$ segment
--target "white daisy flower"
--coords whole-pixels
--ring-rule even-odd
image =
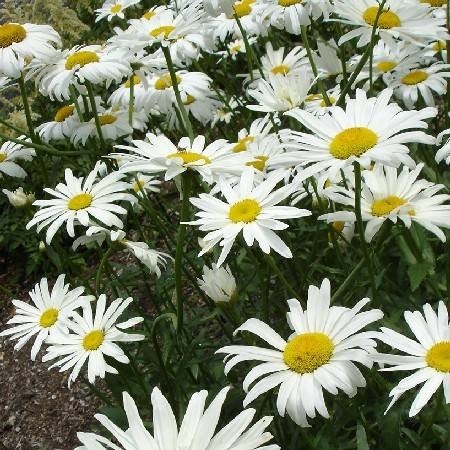
[[[241,105],[235,100],[237,99],[233,98],[228,99],[227,104],[224,103],[219,106],[212,116],[211,127],[213,127],[219,123],[222,122],[229,124],[231,120],[235,114],[234,110]]]
[[[200,210],[196,215],[198,219],[188,223],[199,227],[200,230],[209,232],[203,237],[206,246],[200,251],[199,256],[204,254],[217,244],[223,248],[217,264],[218,267],[224,262],[234,242],[241,231],[246,244],[253,247],[255,239],[264,253],[269,254],[271,249],[286,258],[293,258],[290,250],[274,231],[284,230],[289,226],[280,220],[304,217],[311,215],[310,211],[288,206],[276,206],[291,194],[293,186],[287,185],[274,191],[275,186],[284,178],[284,171],[277,171],[270,173],[266,180],[254,187],[254,170],[249,168],[243,172],[239,182],[236,186],[231,186],[229,182],[221,179],[218,184],[220,191],[225,198],[225,202],[210,194],[203,193],[197,198],[191,198],[190,202]]]
[[[299,175],[302,179],[319,172],[326,170],[330,179],[343,168],[357,161],[365,168],[373,161],[397,167],[402,163],[412,168],[416,165],[409,155],[409,148],[404,144],[417,142],[432,145],[436,140],[422,131],[410,131],[410,130],[427,128],[426,119],[436,116],[437,112],[436,108],[425,108],[419,111],[403,111],[396,103],[389,103],[393,90],[385,89],[376,97],[368,98],[363,90],[357,89],[355,99],[347,99],[345,109],[335,106],[319,118],[308,112],[297,108],[286,113],[297,120],[315,134],[309,134],[290,130],[282,134],[287,148],[296,148],[301,167],[310,166]]]
[[[237,153],[245,151],[251,143],[260,141],[270,135],[272,128],[272,123],[270,119],[270,115],[268,114],[264,117],[255,119],[251,124],[249,130],[245,129],[241,129],[238,133],[238,140],[233,144],[232,151]]]
[[[250,426],[256,412],[254,409],[247,409],[243,411],[217,432],[216,431],[224,401],[230,388],[223,388],[205,410],[208,392],[204,390],[194,393],[190,399],[180,427],[177,426],[176,418],[170,405],[159,389],[155,387],[152,392],[151,399],[153,410],[153,435],[146,429],[137,409],[135,402],[127,392],[123,392],[123,403],[129,427],[125,431],[119,428],[109,419],[98,413],[95,417],[112,435],[121,446],[117,446],[102,436],[92,433],[78,433],[78,438],[83,445],[74,450],[101,450],[106,448],[116,450],[139,450],[143,449],[162,450],[194,449],[199,450],[207,449],[212,450],[280,450],[278,445],[263,445],[272,439],[272,435],[265,430],[272,421],[272,417],[266,416]]]
[[[31,161],[35,155],[35,150],[31,148],[26,148],[26,142],[30,142],[30,140],[24,136],[20,136],[18,139],[24,142],[24,144],[18,144],[11,141],[7,141],[2,144],[0,148],[0,174],[2,173],[9,176],[19,178],[25,178],[28,174],[15,162],[18,160]]]
[[[389,395],[392,399],[389,405],[388,409],[406,392],[423,383],[410,408],[409,415],[411,417],[419,413],[428,402],[442,384],[446,404],[450,404],[450,327],[447,308],[444,303],[440,300],[437,315],[428,303],[423,306],[423,314],[419,311],[404,311],[404,318],[416,339],[414,340],[388,328],[382,327],[378,339],[392,347],[401,351],[407,355],[387,354],[379,353],[372,356],[374,360],[392,367],[381,369],[382,371],[414,371],[414,373],[401,380],[397,386],[392,389]]]
[[[56,112],[53,121],[46,122],[37,127],[36,131],[44,142],[48,142],[55,140],[60,140],[70,138],[74,132],[80,125],[80,121],[75,108],[75,104],[68,104],[60,107]],[[81,108],[81,103],[78,104]]]
[[[377,34],[388,44],[396,45],[395,38],[410,42],[423,47],[432,41],[440,39],[446,40],[448,35],[445,26],[445,19],[433,17],[432,11],[427,4],[405,0],[387,0],[378,19]],[[337,20],[349,25],[357,26],[357,28],[350,31],[341,37],[338,42],[339,45],[358,36],[357,47],[365,46],[370,42],[372,31],[380,4],[375,0],[362,0],[355,3],[347,0],[334,0],[334,12],[338,16]]]
[[[321,116],[326,113],[330,111],[335,104],[339,98],[341,93],[340,91],[340,87],[341,86],[337,85],[333,88],[327,90],[327,94],[329,101],[331,104],[329,107],[323,98],[322,94],[311,94],[307,96],[304,103],[304,107],[305,111],[309,112],[317,116]]]
[[[99,22],[101,20],[106,18],[110,22],[115,16],[121,19],[125,19],[124,10],[131,6],[138,4],[141,0],[107,0],[103,3],[102,7],[95,10],[96,16],[97,16],[95,22]]]
[[[106,373],[118,374],[117,370],[105,361],[104,355],[126,364],[130,361],[116,342],[134,342],[143,340],[145,336],[140,334],[126,333],[122,331],[131,327],[143,321],[143,317],[134,317],[120,323],[116,323],[118,319],[133,300],[131,297],[124,300],[120,298],[114,300],[106,310],[106,296],[103,294],[98,297],[94,316],[90,303],[83,305],[83,316],[79,315],[76,311],[72,312],[71,318],[64,321],[65,326],[69,329],[69,333],[64,333],[57,330],[48,337],[47,341],[49,345],[46,349],[46,354],[42,357],[43,362],[59,359],[49,367],[59,367],[60,372],[72,369],[68,381],[69,387],[75,381],[86,361],[88,366],[87,370],[89,383],[94,383],[96,377],[104,378]]]
[[[148,93],[148,82],[146,78],[135,74],[132,78],[127,80],[118,88],[112,93],[107,102],[114,107],[125,108],[129,108],[130,98],[130,88],[132,84],[133,86],[134,105],[142,105],[146,100]]]
[[[61,39],[58,33],[49,25],[44,25],[8,23],[4,23],[0,25],[0,76],[6,76],[14,79],[19,77],[25,65],[25,60],[41,56],[55,49],[52,45],[61,46]]]
[[[135,147],[119,145],[115,148],[126,150],[131,153],[112,154],[111,157],[120,157],[123,163],[120,170],[124,172],[135,172],[152,173],[165,172],[165,181],[169,180],[189,169],[199,172],[203,180],[210,184],[220,175],[230,174],[239,176],[249,158],[245,155],[231,152],[231,145],[224,139],[218,139],[205,147],[205,136],[197,136],[191,143],[188,137],[182,137],[176,146],[165,135],[155,135],[149,132],[146,137],[148,141],[136,140],[131,141]]]
[[[158,193],[160,190],[161,181],[155,177],[142,174],[138,172],[132,177],[131,182],[131,188],[138,196],[142,197],[145,193],[152,192]]]
[[[70,285],[64,283],[65,275],[59,275],[50,293],[47,278],[42,278],[29,293],[33,305],[20,300],[13,300],[12,302],[16,308],[15,315],[6,323],[15,325],[1,332],[0,336],[10,336],[10,340],[17,339],[14,349],[19,351],[30,339],[35,338],[31,351],[31,359],[34,361],[42,345],[49,335],[55,331],[66,332],[67,328],[64,323],[64,319],[71,316],[75,309],[87,304],[93,299],[93,296],[83,296],[84,287],[80,287],[70,290]]]
[[[23,187],[19,187],[14,191],[10,191],[6,189],[2,189],[2,191],[7,197],[9,202],[13,207],[17,208],[21,208],[25,206],[31,205],[35,199],[35,195],[33,192],[29,193],[24,192]]]
[[[340,59],[337,53],[338,47],[334,39],[332,39],[327,42],[317,41],[317,51],[313,53],[313,58],[318,70],[319,76],[323,78],[333,77],[342,74],[342,64]],[[335,81],[339,82],[341,78],[339,76]]]
[[[364,182],[361,194],[361,206],[362,220],[366,222],[365,237],[369,242],[378,231],[386,219],[396,223],[399,219],[408,229],[414,221],[422,226],[445,242],[445,235],[440,228],[450,228],[450,205],[443,204],[450,199],[450,194],[436,194],[446,187],[421,179],[417,179],[424,164],[420,164],[412,171],[405,167],[398,173],[396,168],[378,165],[372,170],[363,171]],[[355,194],[352,181],[348,179],[349,190],[334,185],[324,191],[328,198],[338,203],[354,207],[355,203]],[[356,222],[356,215],[349,210],[321,215],[318,219],[325,219],[329,222],[340,220]]]
[[[225,45],[227,50],[214,52],[216,55],[220,55],[221,57],[220,61],[229,57],[234,61],[239,54],[246,54],[246,48],[244,40],[242,38],[238,38]],[[256,37],[249,37],[248,40],[249,45],[252,45],[257,42]]]
[[[247,95],[257,101],[259,104],[250,104],[246,107],[251,110],[263,112],[281,112],[288,111],[301,106],[307,96],[312,84],[312,78],[309,70],[303,69],[294,77],[283,77],[270,74],[267,81],[263,79],[258,80],[254,88],[247,91]]]
[[[392,89],[397,97],[402,100],[408,109],[413,109],[419,98],[419,94],[427,106],[435,106],[435,101],[433,95],[434,91],[439,98],[447,92],[447,80],[450,76],[450,71],[444,71],[449,69],[450,65],[438,62],[428,67],[419,67],[411,69],[395,70],[385,80],[386,84]]]
[[[118,216],[126,214],[126,209],[115,203],[121,201],[135,202],[135,196],[126,192],[129,188],[129,184],[121,180],[125,174],[117,172],[110,173],[98,181],[97,177],[100,167],[98,163],[87,177],[74,177],[71,169],[65,169],[65,183],[59,183],[55,189],[45,188],[43,190],[56,198],[45,200],[37,200],[33,203],[40,208],[25,228],[29,229],[38,223],[37,233],[47,226],[46,241],[49,245],[55,234],[65,221],[69,236],[74,237],[75,233],[74,226],[79,224],[88,227],[91,218],[109,226],[124,227]]]
[[[237,300],[237,287],[235,278],[233,275],[229,266],[223,267],[219,267],[214,263],[210,269],[206,264],[203,268],[202,279],[197,278],[198,284],[201,290],[216,303],[229,303]]]
[[[283,417],[286,411],[293,421],[303,427],[309,426],[307,419],[316,417],[316,412],[326,418],[330,417],[324,401],[323,389],[336,396],[339,388],[352,398],[360,387],[365,387],[366,382],[355,362],[371,368],[372,362],[370,356],[376,345],[377,332],[359,331],[368,325],[382,318],[383,314],[380,310],[375,309],[364,312],[359,311],[371,300],[364,298],[352,308],[337,306],[330,306],[330,284],[328,279],[324,279],[320,288],[309,285],[307,307],[304,311],[297,299],[288,300],[289,310],[287,317],[288,324],[294,331],[287,341],[265,323],[254,318],[248,320],[235,331],[249,331],[272,345],[273,349],[243,345],[232,345],[221,348],[215,353],[226,353],[225,371],[226,375],[236,364],[245,361],[261,361],[262,363],[250,370],[243,382],[244,391],[248,392],[244,400],[244,407],[261,395],[279,385],[277,404],[278,413]],[[262,377],[258,382],[249,390],[250,385]]]

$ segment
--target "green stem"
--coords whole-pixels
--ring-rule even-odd
[[[99,290],[101,281],[101,277],[103,269],[103,268],[106,264],[108,258],[111,254],[113,250],[113,246],[109,247],[107,251],[103,253],[102,257],[97,270],[95,282],[95,289],[97,296],[100,294]],[[101,249],[99,246],[99,250],[101,253]]]
[[[11,129],[15,131],[21,135],[26,135],[24,136],[29,137],[29,134],[4,120],[0,118],[0,123]]]
[[[307,28],[304,24],[301,27],[301,33],[302,39],[306,49],[309,62],[313,72],[314,76],[317,81],[317,85],[319,90],[326,105],[327,106],[332,106],[331,102],[322,82],[318,77],[318,71],[314,60],[309,41],[307,34]]]
[[[188,219],[189,209],[189,197],[191,186],[191,174],[186,172],[182,174],[182,201],[180,215],[180,222],[178,230],[175,259],[175,272],[176,294],[177,316],[177,332],[180,333],[183,327],[183,301],[182,282],[183,258],[186,230],[186,224],[182,223]]]
[[[85,83],[88,93],[88,95],[94,117],[95,124],[102,151],[105,147],[105,143],[101,127],[100,119],[98,115],[97,109],[95,101],[95,97],[92,85],[90,81],[86,80]]]
[[[23,72],[20,76],[18,82],[22,99],[23,102],[27,125],[29,130],[29,134],[33,142],[39,142],[39,141],[35,133],[34,127],[32,122],[30,105],[29,105]]]
[[[270,267],[277,275],[287,290],[293,297],[294,298],[299,299],[298,293],[295,290],[290,284],[281,271],[278,267],[271,255],[266,254],[265,256],[267,262]]]
[[[83,115],[79,104],[78,102],[76,88],[72,85],[69,86],[70,95],[71,99],[75,106],[79,120],[82,122],[84,121]]]
[[[178,84],[176,73],[173,62],[171,56],[169,48],[165,46],[161,46],[164,55],[166,60],[174,91],[177,103],[183,119],[185,131],[186,131],[192,143],[194,138],[194,134],[192,126],[187,111],[183,102],[181,96]]]
[[[128,119],[130,127],[133,127],[133,122],[134,102],[134,73],[132,73],[132,74],[129,81],[130,81],[130,93],[129,102]]]

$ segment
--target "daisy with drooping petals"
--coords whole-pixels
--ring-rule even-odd
[[[2,189],[3,194],[7,196],[9,202],[12,206],[16,208],[20,208],[31,205],[35,199],[35,195],[32,191],[28,193],[24,191],[22,186],[13,191],[10,191],[6,189]]]
[[[450,65],[438,62],[428,67],[419,67],[411,69],[395,70],[385,79],[386,84],[392,89],[397,97],[402,100],[408,109],[413,109],[418,101],[420,95],[426,105],[431,106],[435,105],[433,94],[434,91],[439,98],[447,92],[447,80],[450,76],[450,71],[446,71],[450,68]]]
[[[327,94],[330,105],[327,105],[324,98],[323,98],[322,94],[311,94],[306,97],[304,104],[304,109],[309,112],[317,116],[321,116],[329,111],[336,103],[340,96],[340,87],[341,86],[337,85],[333,88],[327,90]]]
[[[95,10],[96,16],[97,16],[95,21],[98,22],[106,17],[109,22],[115,17],[122,19],[125,19],[124,10],[140,2],[140,0],[107,0],[103,3],[102,7]]]
[[[68,104],[60,107],[56,112],[53,121],[47,122],[42,124],[36,128],[36,131],[42,139],[46,142],[53,140],[58,140],[70,138],[75,130],[80,125],[80,121],[75,108],[75,104]],[[81,103],[79,103],[79,107],[81,108]]]
[[[54,45],[61,46],[61,39],[58,33],[49,25],[44,25],[8,23],[4,23],[0,25],[0,76],[6,76],[14,79],[19,77],[25,65],[25,60],[44,55],[46,53],[54,50]]]
[[[241,412],[218,432],[216,430],[221,413],[222,407],[229,389],[224,387],[205,409],[208,392],[204,390],[194,393],[191,397],[180,427],[177,426],[176,418],[170,405],[159,389],[155,387],[151,395],[151,401],[153,408],[153,435],[146,429],[137,409],[135,402],[127,392],[123,392],[123,402],[128,424],[127,430],[123,431],[104,415],[98,414],[95,417],[112,435],[121,446],[117,446],[102,436],[92,433],[78,433],[78,437],[83,446],[74,450],[101,450],[106,448],[116,450],[140,450],[144,449],[161,450],[177,450],[181,449],[204,450],[280,450],[278,445],[263,445],[272,439],[272,435],[265,430],[271,423],[272,417],[266,416],[250,426],[256,412],[254,409],[247,409]]]
[[[133,75],[130,79],[126,80],[122,85],[113,92],[109,98],[108,103],[114,107],[129,108],[130,98],[131,86],[133,86],[133,93],[135,105],[142,105],[148,93],[148,82],[145,77],[141,77],[137,75]]]
[[[70,285],[64,283],[65,275],[60,275],[57,279],[50,293],[47,281],[45,277],[28,293],[33,303],[33,305],[19,300],[13,300],[12,302],[16,308],[15,315],[6,323],[15,325],[0,333],[0,336],[9,336],[10,339],[18,340],[14,347],[15,350],[20,350],[30,339],[35,338],[31,351],[31,359],[34,361],[42,345],[49,335],[57,330],[64,332],[68,330],[64,323],[64,319],[72,314],[75,309],[87,304],[93,299],[93,296],[83,296],[84,287],[80,287],[70,290]]]
[[[210,269],[206,264],[203,268],[202,279],[197,278],[198,284],[201,290],[216,303],[223,304],[236,301],[237,299],[237,289],[235,277],[233,275],[229,266],[223,267],[218,267],[214,263]]]
[[[218,139],[205,147],[205,136],[197,136],[191,143],[188,137],[183,137],[176,146],[165,135],[156,135],[148,133],[146,137],[148,141],[132,140],[135,147],[118,145],[116,148],[127,150],[131,153],[112,154],[111,157],[120,157],[124,164],[120,167],[122,172],[135,172],[152,173],[165,172],[165,181],[169,180],[189,169],[197,171],[207,183],[211,183],[220,175],[228,174],[239,175],[249,159],[247,155],[233,153],[230,149],[231,145],[224,139]]]
[[[116,369],[108,364],[104,358],[104,354],[122,363],[129,363],[129,359],[115,342],[134,342],[143,340],[145,335],[122,332],[127,329],[143,321],[143,317],[134,317],[124,322],[116,323],[118,319],[131,302],[132,298],[114,300],[106,310],[106,297],[103,293],[97,300],[94,315],[90,303],[83,306],[83,313],[81,317],[76,311],[72,313],[71,318],[63,322],[70,332],[66,333],[55,331],[47,340],[48,346],[42,360],[46,362],[59,358],[51,367],[59,366],[60,372],[72,369],[68,380],[69,386],[78,376],[81,369],[87,360],[89,382],[94,383],[96,377],[104,378],[106,373],[118,373]]]
[[[108,226],[115,226],[122,228],[123,224],[118,215],[126,215],[126,209],[115,203],[121,201],[135,202],[135,197],[131,194],[126,192],[129,188],[129,184],[123,181],[124,174],[117,172],[110,173],[98,181],[97,177],[101,164],[97,164],[87,177],[74,177],[71,169],[65,169],[65,183],[59,183],[55,189],[44,188],[44,191],[57,198],[46,200],[37,200],[32,204],[40,208],[25,228],[29,229],[38,223],[37,232],[48,226],[45,240],[49,245],[53,237],[62,224],[66,221],[66,228],[69,236],[74,237],[75,233],[74,226],[80,224],[86,227],[89,226],[90,217]]]
[[[389,410],[402,394],[423,383],[410,408],[409,415],[411,417],[419,413],[422,408],[427,404],[438,389],[442,384],[446,404],[450,404],[450,327],[447,308],[441,300],[438,305],[437,315],[428,303],[423,306],[423,314],[419,311],[404,311],[404,317],[416,340],[407,337],[391,329],[382,327],[377,338],[388,345],[407,354],[404,355],[377,353],[371,357],[377,362],[391,366],[380,370],[389,371],[415,371],[414,373],[401,380],[397,386],[393,388],[389,394],[392,399],[387,409]]]
[[[286,258],[291,258],[292,254],[290,250],[274,231],[284,230],[289,226],[280,220],[303,217],[311,215],[310,211],[293,207],[277,205],[291,194],[292,186],[288,185],[275,190],[275,186],[284,178],[284,171],[276,171],[271,173],[266,180],[255,186],[254,182],[255,176],[253,168],[248,168],[242,173],[239,184],[232,186],[226,181],[221,179],[218,184],[220,191],[225,198],[225,202],[212,195],[203,193],[197,198],[191,198],[190,202],[200,210],[196,215],[198,219],[187,224],[198,226],[201,231],[209,231],[203,238],[205,245],[199,254],[200,256],[206,253],[218,243],[223,248],[216,266],[220,266],[224,262],[234,242],[241,231],[247,246],[253,246],[255,239],[264,253],[269,254],[271,249]]]
[[[35,150],[31,148],[26,148],[26,143],[31,140],[21,135],[18,139],[23,141],[25,144],[18,144],[11,141],[7,141],[2,144],[0,148],[0,174],[2,173],[12,177],[21,178],[25,178],[28,174],[14,161],[20,160],[31,161],[35,155]]]
[[[433,17],[431,8],[425,4],[408,0],[387,0],[379,17],[376,32],[387,44],[396,45],[395,39],[400,39],[424,47],[430,42],[441,39],[446,40],[448,35],[445,26],[445,19]],[[350,2],[346,0],[334,0],[334,12],[338,16],[337,20],[349,25],[357,26],[357,28],[348,32],[338,40],[339,45],[351,39],[358,37],[357,47],[366,46],[370,41],[373,27],[380,5],[376,0],[361,0],[357,2]]]
[[[340,73],[341,75],[343,69],[341,61],[337,53],[339,48],[333,38],[327,42],[317,41],[317,51],[313,53],[313,58],[317,67],[320,78],[326,78],[338,76],[336,79],[336,82],[340,82],[341,78]]]
[[[396,223],[399,219],[408,229],[414,221],[436,235],[440,239],[445,242],[445,234],[440,228],[450,228],[450,204],[443,204],[450,199],[449,194],[437,194],[446,186],[437,184],[421,179],[417,179],[424,164],[419,164],[412,172],[405,166],[399,174],[396,168],[378,165],[372,170],[363,171],[364,182],[361,194],[361,206],[362,220],[367,222],[365,233],[366,240],[370,241],[380,228],[386,219]],[[352,181],[347,180],[348,189],[334,185],[324,190],[328,198],[338,203],[354,207],[355,203],[355,194]],[[356,222],[356,215],[350,211],[342,211],[323,215],[318,219],[325,219],[329,222],[342,220],[348,222]]]
[[[368,325],[382,318],[383,313],[376,309],[360,312],[363,307],[370,301],[365,297],[352,308],[337,306],[330,306],[330,284],[328,279],[324,279],[320,288],[309,285],[307,307],[305,311],[296,299],[288,299],[289,311],[286,319],[294,332],[287,341],[265,323],[257,319],[249,319],[235,331],[247,331],[256,335],[271,345],[273,349],[242,345],[233,345],[224,347],[215,352],[226,354],[225,374],[237,364],[244,361],[262,361],[259,365],[250,370],[243,382],[244,391],[248,392],[244,400],[244,407],[261,395],[279,385],[277,404],[278,413],[283,417],[286,411],[293,421],[303,427],[309,426],[308,419],[316,417],[316,412],[326,418],[330,417],[324,401],[323,389],[335,396],[341,388],[350,398],[357,394],[357,388],[366,386],[365,380],[355,362],[371,368],[372,362],[370,356],[376,345],[377,332],[359,331]],[[250,385],[262,377],[258,382],[249,390]]]
[[[373,161],[397,167],[402,163],[412,168],[416,165],[409,155],[409,148],[404,144],[417,142],[427,144],[434,144],[435,138],[415,129],[424,129],[429,125],[423,120],[436,116],[437,112],[436,108],[425,108],[419,111],[403,111],[396,103],[389,103],[393,90],[385,89],[376,97],[368,98],[363,90],[357,89],[355,99],[347,99],[345,110],[337,106],[330,108],[330,112],[319,117],[298,108],[287,113],[315,134],[310,134],[289,130],[282,134],[286,148],[296,148],[301,167],[309,167],[300,174],[302,179],[325,170],[331,180],[339,170],[357,161],[365,168]]]

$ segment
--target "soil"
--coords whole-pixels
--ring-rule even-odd
[[[0,337],[0,450],[30,450],[34,449],[47,450],[73,450],[79,443],[75,435],[79,431],[91,431],[95,422],[94,415],[99,409],[100,403],[96,397],[91,394],[89,388],[79,380],[72,384],[71,390],[67,385],[67,373],[59,373],[56,369],[48,370],[46,365],[39,361],[42,351],[34,362],[30,360],[31,343],[19,351],[14,351],[13,347],[14,343]],[[0,291],[0,329],[4,329],[6,321],[13,315],[14,309],[8,296]],[[28,296],[28,289],[24,289],[20,292],[13,292],[15,298],[26,300]],[[4,281],[0,278],[0,285]]]

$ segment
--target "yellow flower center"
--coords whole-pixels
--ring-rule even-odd
[[[249,135],[247,136],[242,138],[238,140],[238,141],[234,146],[232,149],[233,152],[238,153],[247,150],[247,145],[252,142],[254,141],[254,137]]]
[[[283,355],[284,362],[294,371],[301,374],[310,373],[314,372],[315,370],[329,361],[333,352],[334,346],[330,338],[325,334],[318,332],[299,334],[288,342],[284,350]]]
[[[145,185],[145,181],[141,180],[137,180],[133,183],[132,188],[136,193],[143,191],[143,189]]]
[[[375,200],[372,204],[371,211],[373,216],[384,216],[390,213],[397,208],[405,204],[406,200],[396,196],[389,196],[383,199]]]
[[[232,205],[229,210],[228,216],[230,220],[234,223],[241,223],[239,222],[249,223],[255,221],[261,211],[261,207],[257,201],[253,199],[245,199],[237,202]]]
[[[155,89],[160,90],[164,90],[168,88],[172,87],[172,80],[169,72],[156,80],[154,85]],[[176,74],[177,85],[181,82],[181,77],[177,76]]]
[[[441,7],[447,4],[447,0],[420,0],[421,3],[427,3],[431,5],[433,7]]]
[[[236,53],[240,51],[241,49],[241,44],[237,43],[239,44],[235,44],[231,45],[229,49],[231,53]]]
[[[139,76],[137,75],[132,75],[134,76],[130,78],[132,79],[128,79],[124,84],[124,87],[129,88],[130,88],[132,84],[133,86],[139,84],[140,84],[141,80]]]
[[[436,41],[433,45],[432,47],[434,51],[441,51],[446,50],[446,41]]]
[[[265,164],[268,159],[268,156],[260,155],[262,156],[255,156],[255,160],[250,162],[247,162],[246,164],[247,166],[251,166],[260,171],[263,171],[265,167]]]
[[[183,164],[187,164],[197,162],[202,163],[197,165],[202,165],[211,163],[211,160],[206,156],[200,153],[180,150],[180,151],[173,153],[168,155],[167,158],[180,158],[183,160]]]
[[[175,28],[175,26],[169,25],[164,25],[166,26],[161,26],[156,28],[149,32],[151,36],[156,38],[160,36],[160,35],[164,35],[162,36],[167,39],[170,34]]]
[[[345,223],[344,221],[336,221],[332,223],[332,226],[335,231],[339,233],[342,233],[343,229],[344,229]]]
[[[385,73],[389,72],[397,66],[397,63],[393,61],[380,61],[377,65],[376,63],[376,67],[380,72]]]
[[[94,197],[90,194],[86,193],[82,193],[76,195],[69,200],[68,204],[68,208],[71,210],[80,210],[88,207],[91,205],[93,198]]]
[[[376,145],[378,140],[377,136],[371,129],[364,127],[353,127],[344,130],[336,135],[329,145],[329,150],[331,155],[338,159],[347,159],[352,156],[359,156]]]
[[[271,69],[271,71],[273,74],[277,74],[286,75],[290,70],[290,68],[286,65],[283,64],[275,66]]]
[[[86,65],[95,62],[99,62],[99,56],[95,52],[91,51],[79,51],[71,55],[66,59],[65,68],[68,70],[70,70],[76,66],[84,67]]]
[[[250,14],[252,11],[252,7],[251,5],[257,0],[243,0],[234,3],[233,8],[236,15],[240,18]]]
[[[104,334],[103,330],[93,330],[84,336],[83,341],[83,348],[87,351],[91,351],[96,350],[100,347],[104,340],[105,335]]]
[[[335,104],[337,100],[332,96],[328,96],[329,100],[331,104],[331,105]],[[325,101],[325,100],[322,99],[320,103],[320,107],[322,107],[324,108],[328,106]]]
[[[62,122],[70,116],[71,116],[74,110],[75,106],[73,105],[66,105],[57,110],[54,119],[54,121],[58,122]]]
[[[157,14],[153,11],[150,10],[148,11],[147,12],[143,14],[142,18],[146,18],[144,19],[149,20]]]
[[[396,27],[401,27],[401,22],[399,16],[393,12],[389,10],[383,10],[379,16],[377,24],[378,28],[386,29],[390,29]],[[372,26],[374,25],[376,17],[378,13],[379,7],[373,6],[366,9],[363,14],[363,20],[368,24]]]
[[[110,12],[113,14],[117,14],[121,12],[122,8],[122,5],[120,4],[116,4],[114,5],[110,8]]]
[[[427,352],[426,357],[426,361],[429,366],[440,372],[450,373],[450,341],[445,341],[434,344]]]
[[[6,160],[7,156],[7,154],[5,153],[0,153],[0,163]]]
[[[44,328],[48,328],[55,324],[58,318],[59,312],[59,310],[55,308],[50,308],[46,310],[45,310],[40,317],[39,324],[40,326]]]
[[[100,124],[102,126],[114,123],[117,119],[117,117],[111,114],[105,114],[103,115],[98,116]]]
[[[278,0],[278,4],[283,7],[288,7],[302,2],[302,0]]]
[[[415,85],[420,83],[424,81],[428,78],[428,76],[427,72],[420,70],[415,70],[417,71],[413,71],[406,75],[401,79],[401,82],[406,85]]]
[[[0,26],[0,48],[4,48],[8,47],[14,43],[18,43],[23,41],[26,37],[27,33],[24,27],[18,24],[7,23]]]
[[[195,102],[196,100],[196,98],[188,94],[185,101],[182,103],[185,105],[189,105]]]

